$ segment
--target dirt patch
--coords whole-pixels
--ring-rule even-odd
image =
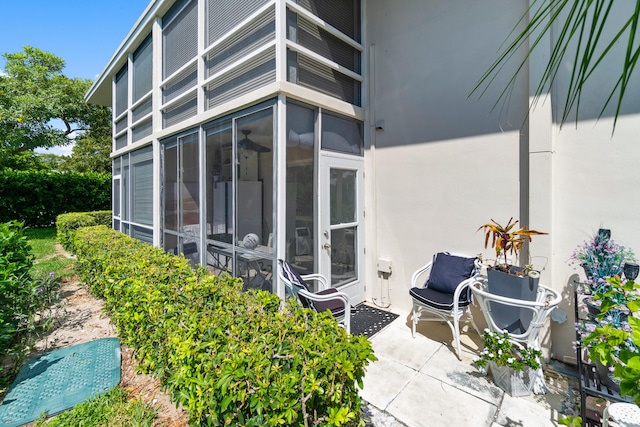
[[[90,295],[76,278],[65,283],[60,291],[63,302],[62,316],[54,329],[35,344],[39,354],[56,349],[108,337],[118,337],[108,315],[104,313],[102,301]],[[158,409],[158,416],[155,425],[166,427],[182,427],[188,425],[186,412],[178,408],[170,400],[169,396],[161,389],[159,381],[147,375],[136,373],[137,363],[132,355],[132,350],[126,346],[122,344],[121,384],[134,398],[138,398],[152,405]]]

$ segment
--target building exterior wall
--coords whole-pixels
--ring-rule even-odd
[[[367,48],[372,54],[368,114],[371,123],[381,125],[383,130],[372,130],[369,142],[373,148],[367,160],[367,169],[373,171],[367,211],[375,211],[376,221],[368,224],[370,253],[369,265],[376,266],[376,258],[391,259],[393,270],[387,281],[370,268],[367,291],[372,298],[382,298],[390,287],[392,306],[410,309],[409,292],[411,273],[428,262],[433,254],[442,250],[472,255],[492,252],[483,250],[484,236],[476,229],[493,218],[501,222],[520,217],[520,165],[524,141],[519,128],[524,119],[527,106],[525,78],[519,81],[507,111],[491,111],[492,103],[501,89],[499,81],[482,99],[468,96],[478,79],[493,60],[492,54],[504,39],[527,5],[514,6],[513,1],[493,0],[480,3],[458,1],[446,2],[405,1],[398,3],[367,1],[365,13]]]
[[[287,13],[284,0],[274,1],[276,73],[265,85],[216,106],[203,101],[208,85],[204,74],[198,79],[198,115],[163,129],[160,86],[164,78],[156,66],[153,76],[153,133],[125,149],[114,151],[114,159],[130,150],[153,145],[155,159],[160,159],[158,140],[277,95],[278,111],[282,111],[288,97],[365,121],[366,300],[409,315],[411,304],[409,292],[411,273],[429,261],[432,254],[443,250],[471,255],[482,253],[486,260],[495,257],[491,249],[483,249],[484,237],[477,228],[493,219],[502,223],[513,217],[532,228],[550,233],[535,237],[529,251],[535,267],[543,268],[541,282],[563,292],[562,308],[569,318],[563,323],[552,322],[547,334],[552,358],[574,362],[573,283],[582,274],[567,263],[574,248],[602,227],[612,229],[614,239],[640,253],[640,230],[633,200],[640,180],[634,172],[640,149],[636,142],[640,124],[640,99],[632,93],[639,82],[634,79],[612,136],[613,110],[607,109],[598,121],[602,100],[608,96],[610,76],[619,72],[615,61],[608,61],[594,76],[594,83],[586,89],[578,128],[571,122],[559,127],[560,96],[566,91],[569,69],[560,73],[547,98],[528,113],[533,93],[553,43],[552,35],[545,38],[517,79],[507,103],[494,105],[519,62],[516,56],[482,96],[469,95],[478,80],[497,57],[500,47],[531,2],[524,0],[487,0],[482,2],[405,0],[398,2],[371,0],[362,1],[362,39],[351,43],[362,57],[361,68],[347,62],[338,65],[346,76],[361,82],[362,102],[351,103],[292,81],[287,52]],[[161,61],[162,17],[174,2],[153,0],[139,22],[121,48],[126,54],[114,57],[102,76],[110,81],[126,61],[134,62],[133,53],[146,36],[153,33],[155,64]],[[154,244],[160,244],[160,188],[154,187]],[[378,260],[392,261],[391,275],[378,273]],[[278,139],[285,140],[284,117],[279,117]],[[88,97],[102,98],[104,89],[100,84]],[[199,26],[204,28],[204,7],[201,1]],[[154,177],[160,177],[159,161],[153,161]],[[281,212],[287,208],[282,197],[276,200]],[[312,51],[297,48],[299,52],[315,57]],[[204,46],[205,34],[199,34],[199,46]],[[259,2],[259,7],[268,8],[271,2]],[[203,73],[205,61],[196,67]],[[284,237],[275,237],[283,247]],[[197,55],[207,54],[201,47]]]
[[[368,210],[376,212],[368,225],[368,243],[376,248],[369,253],[368,299],[391,305],[409,316],[411,304],[408,292],[411,274],[436,251],[446,250],[491,258],[491,250],[483,250],[483,237],[475,230],[491,218],[504,223],[512,216],[535,229],[549,232],[549,236],[534,237],[530,255],[535,267],[544,268],[540,281],[563,293],[561,308],[568,316],[564,323],[552,322],[545,336],[552,357],[574,363],[573,283],[583,274],[568,262],[575,247],[603,227],[612,229],[614,240],[637,251],[640,246],[638,219],[631,204],[640,180],[633,171],[640,149],[636,143],[639,125],[640,100],[630,90],[612,136],[613,108],[608,108],[600,120],[596,120],[612,86],[611,76],[620,74],[619,62],[609,61],[596,73],[583,98],[578,128],[571,120],[560,128],[561,99],[567,88],[570,69],[564,69],[545,101],[537,102],[525,124],[526,109],[535,102],[532,96],[554,40],[547,37],[531,58],[529,68],[523,72],[503,110],[490,110],[507,81],[496,80],[480,100],[466,97],[484,71],[497,57],[497,51],[529,3],[498,0],[477,4],[462,1],[436,2],[405,1],[399,4],[380,1],[367,1],[365,12],[367,48],[371,53],[368,113],[371,126],[367,167],[376,172],[369,182]],[[387,278],[374,272],[377,258],[391,259],[394,272]],[[500,75],[510,78],[509,69]]]

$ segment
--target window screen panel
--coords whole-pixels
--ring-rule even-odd
[[[197,112],[197,104],[196,93],[195,93],[182,103],[176,106],[172,106],[172,107],[163,112],[163,127],[165,128],[171,126],[180,122],[188,118],[195,116]]]
[[[125,134],[124,134],[120,136],[115,139],[115,149],[117,150],[126,147],[128,142],[128,137],[126,132]]]
[[[360,0],[297,0],[298,4],[340,31],[354,40],[360,42],[361,38],[360,33]]]
[[[140,224],[149,225],[153,225],[153,154],[152,147],[147,147],[131,153],[131,181],[132,221]]]
[[[206,58],[206,63],[207,77],[211,76],[225,67],[272,41],[275,40],[275,11],[271,9],[262,15],[219,45],[208,54]]]
[[[128,118],[129,117],[125,116],[119,120],[115,123],[115,130],[116,134],[118,134],[127,128],[128,124]]]
[[[115,217],[120,217],[120,182],[120,178],[112,179],[112,208],[113,210],[112,215]]]
[[[251,91],[275,81],[275,49],[269,49],[267,51],[217,80],[208,85],[206,92],[208,108],[212,108],[217,105],[247,93]]]
[[[152,40],[150,35],[133,54],[133,101],[134,103],[139,100],[152,90]]]
[[[323,150],[327,150],[359,155],[363,154],[363,123],[353,119],[331,114],[323,113],[322,120],[321,146]]]
[[[185,70],[174,80],[162,90],[163,104],[186,92],[197,84],[197,64],[195,63]]]
[[[151,135],[152,131],[152,123],[151,119],[143,122],[137,125],[132,128],[132,138],[133,142],[138,141],[147,136]]]
[[[145,243],[153,244],[153,230],[147,228],[133,225],[131,228],[131,237],[139,240]]]
[[[262,6],[270,1],[268,0],[208,0],[207,5],[207,46],[212,44]]]
[[[184,2],[180,2],[173,7],[163,19],[163,79],[170,76],[197,55],[197,22],[197,0],[190,0],[173,18],[174,9],[181,9],[175,6],[182,6]],[[170,16],[173,19],[165,19]]]
[[[152,112],[152,100],[150,99],[139,105],[139,106],[132,110],[132,123],[135,123],[146,116]]]
[[[119,116],[127,110],[128,106],[128,69],[126,64],[117,74],[115,83],[116,87],[116,99],[115,106],[116,112],[115,117]]]
[[[299,16],[297,21],[298,25],[297,30],[297,40],[293,40],[312,51],[357,73],[360,73],[360,53],[359,51],[303,17]]]
[[[308,87],[350,103],[359,106],[361,105],[361,95],[360,97],[361,83],[327,66],[301,54],[294,56],[288,56],[289,60],[297,58],[297,77],[298,83],[302,86]],[[290,63],[289,67],[293,67]]]

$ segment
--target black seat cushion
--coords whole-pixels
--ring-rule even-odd
[[[470,258],[455,256],[444,252],[440,252],[434,257],[429,278],[426,283],[426,287],[440,292],[453,294],[460,283],[465,280],[470,278],[474,271],[476,258]]]
[[[454,303],[452,293],[445,293],[429,288],[420,288],[414,287],[410,289],[410,296],[424,305],[442,310],[452,310]],[[463,291],[461,294],[458,305],[460,307],[468,306],[470,302],[469,292]]]
[[[330,310],[334,316],[338,317],[343,315],[345,312],[345,306],[343,300],[339,299],[331,299],[333,300],[319,301],[311,301],[314,309],[319,312]],[[338,290],[334,288],[330,288],[325,290],[317,292],[316,295],[327,295],[338,292]]]

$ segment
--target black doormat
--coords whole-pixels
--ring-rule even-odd
[[[371,337],[382,329],[396,319],[399,315],[364,304],[360,304],[357,306],[352,308],[351,315],[350,326],[352,335],[353,334],[363,335],[367,337]]]

